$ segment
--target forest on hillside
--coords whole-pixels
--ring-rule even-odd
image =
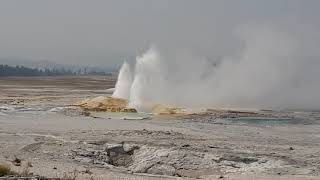
[[[110,73],[102,72],[88,71],[85,69],[80,69],[76,71],[73,71],[69,69],[60,68],[60,69],[53,68],[53,69],[46,68],[44,69],[33,68],[22,66],[17,66],[1,65],[0,63],[0,76],[4,77],[5,76],[60,76],[67,75],[65,76],[72,75],[111,75]]]

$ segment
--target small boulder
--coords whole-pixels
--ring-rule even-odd
[[[132,156],[134,152],[134,150],[138,148],[137,146],[133,145],[115,144],[107,144],[106,147],[105,151],[107,152],[107,156],[109,157],[109,163],[115,166],[128,166],[132,161]]]
[[[176,173],[176,169],[172,166],[164,164],[157,164],[148,169],[147,173],[153,174],[162,175],[174,176]]]
[[[124,151],[128,153],[133,154],[133,151],[140,148],[138,147],[140,146],[129,144],[124,144],[123,147]]]
[[[120,155],[118,154],[123,154],[127,153],[125,152],[122,144],[106,144],[106,146],[105,151],[106,151],[108,156],[110,157]]]

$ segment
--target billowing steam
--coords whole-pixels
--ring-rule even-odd
[[[230,56],[212,60],[195,56],[191,54],[162,51],[156,48],[151,48],[141,56],[137,58],[133,73],[131,73],[129,65],[126,63],[122,66],[114,95],[117,97],[128,98],[130,102],[130,106],[134,107],[141,111],[148,111],[155,104],[195,108],[208,107],[241,108],[269,108],[276,109],[281,108],[320,109],[320,81],[316,79],[320,78],[320,64],[319,60],[314,60],[301,53],[301,48],[295,38],[291,37],[286,33],[263,29],[258,31],[244,33],[240,34],[243,44],[241,51],[230,54]]]
[[[125,99],[129,99],[130,97],[130,90],[132,82],[133,75],[129,64],[126,62],[124,62],[120,70],[114,93],[113,92],[113,97],[121,98]]]

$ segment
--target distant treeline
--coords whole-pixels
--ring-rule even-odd
[[[111,75],[111,73],[102,72],[88,71],[85,69],[80,69],[76,71],[73,71],[69,69],[59,68],[61,69],[54,69],[56,68],[51,69],[47,68],[43,69],[31,68],[23,66],[14,66],[4,65],[0,65],[0,76],[50,76],[77,75]]]

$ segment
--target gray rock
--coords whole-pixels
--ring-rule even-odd
[[[132,163],[132,156],[134,152],[134,150],[139,148],[139,147],[135,145],[121,144],[106,144],[105,153],[106,151],[108,159],[108,163],[109,163],[115,166],[127,166]]]
[[[124,151],[128,153],[129,153],[137,149],[139,149],[139,146],[131,144],[124,144],[123,147]]]
[[[147,170],[147,173],[161,175],[165,175],[174,176],[176,173],[176,169],[172,166],[164,164],[157,164],[151,167],[151,168]]]
[[[122,144],[106,144],[106,146],[105,151],[106,151],[108,156],[113,157],[111,156],[116,156],[120,154],[124,154],[127,152],[125,152]]]

